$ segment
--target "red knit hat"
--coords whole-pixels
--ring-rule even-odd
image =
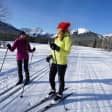
[[[69,26],[70,26],[70,22],[61,22],[59,23],[57,28],[59,28],[63,30],[63,31],[67,31]]]

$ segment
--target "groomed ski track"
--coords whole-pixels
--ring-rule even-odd
[[[65,81],[66,79],[66,87],[67,87],[71,88],[64,93],[67,94],[73,91],[73,95],[64,100],[64,102],[65,106],[69,109],[68,112],[111,112],[112,110],[112,52],[108,52],[101,49],[87,47],[73,46],[72,49],[71,53],[68,60],[69,60],[68,67],[66,74]],[[45,45],[35,44],[37,50],[30,64],[30,69],[31,83],[25,87],[23,95],[23,98],[20,98],[21,93],[22,89],[22,85],[15,87],[13,87],[17,81],[17,70],[16,66],[15,53],[8,52],[8,54],[4,64],[2,72],[0,74],[0,112],[24,112],[25,110],[39,102],[49,91],[50,90],[49,85],[48,76],[49,78],[48,72],[49,74],[49,64],[45,61],[45,57],[48,55],[50,50],[48,45]],[[61,103],[49,109],[45,112],[65,112],[63,103]],[[31,112],[36,112],[46,105],[50,103],[50,101],[47,102],[31,110]],[[4,54],[6,50],[4,49],[0,49],[1,54],[0,55],[0,65],[1,65],[3,57]],[[58,89],[58,79],[56,76],[57,87]]]

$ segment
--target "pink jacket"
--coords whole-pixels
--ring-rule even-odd
[[[33,52],[33,51],[30,46],[30,45],[27,41],[26,39],[21,38],[17,38],[14,42],[10,50],[13,51],[17,48],[17,52],[16,57],[17,60],[25,60],[29,59],[29,55],[28,52]]]

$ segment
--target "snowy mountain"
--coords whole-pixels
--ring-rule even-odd
[[[72,29],[71,34],[73,41],[73,43],[76,45],[90,46],[92,47],[97,39],[97,43],[98,45],[98,43],[101,44],[99,42],[101,41],[98,41],[99,40],[103,38],[104,38],[103,35],[95,33],[96,32],[92,32],[92,31],[85,28],[79,28],[75,30],[73,30]]]
[[[83,28],[79,28],[76,30],[72,30],[71,33],[72,34],[77,32],[77,34],[82,34],[90,32],[90,30]]]
[[[112,37],[112,33],[108,34],[102,35],[105,37]]]
[[[29,28],[21,28],[21,30],[26,32],[28,35],[36,37],[37,35],[42,33],[44,31],[40,28],[38,27],[36,28],[31,28],[33,29]]]
[[[96,32],[93,32],[90,30],[83,28],[79,28],[75,30],[72,30],[71,33],[72,37],[83,38],[87,39],[90,38],[90,39],[93,38],[93,39],[97,38],[101,39],[99,38],[103,38],[103,35],[95,33]]]
[[[71,31],[71,35],[80,36],[85,37],[89,37],[92,38],[90,37],[97,38],[103,38],[103,35],[95,33],[96,32],[92,32],[92,31],[85,28],[79,28],[75,30],[73,30]]]
[[[37,28],[21,28],[22,31],[24,31],[29,35],[33,37],[52,37],[52,34],[46,33],[48,32],[43,31],[43,29],[39,27],[35,27]]]

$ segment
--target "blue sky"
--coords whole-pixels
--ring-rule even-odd
[[[110,0],[5,0],[5,2],[8,7],[8,9],[10,13],[10,19],[7,20],[8,22],[18,28],[25,27],[31,28],[36,27],[41,27],[44,31],[53,33],[56,32],[56,28],[58,23],[61,21],[67,21],[71,22],[71,29],[76,29],[81,27],[82,28],[86,28],[92,31],[102,34],[112,33],[112,1]]]

